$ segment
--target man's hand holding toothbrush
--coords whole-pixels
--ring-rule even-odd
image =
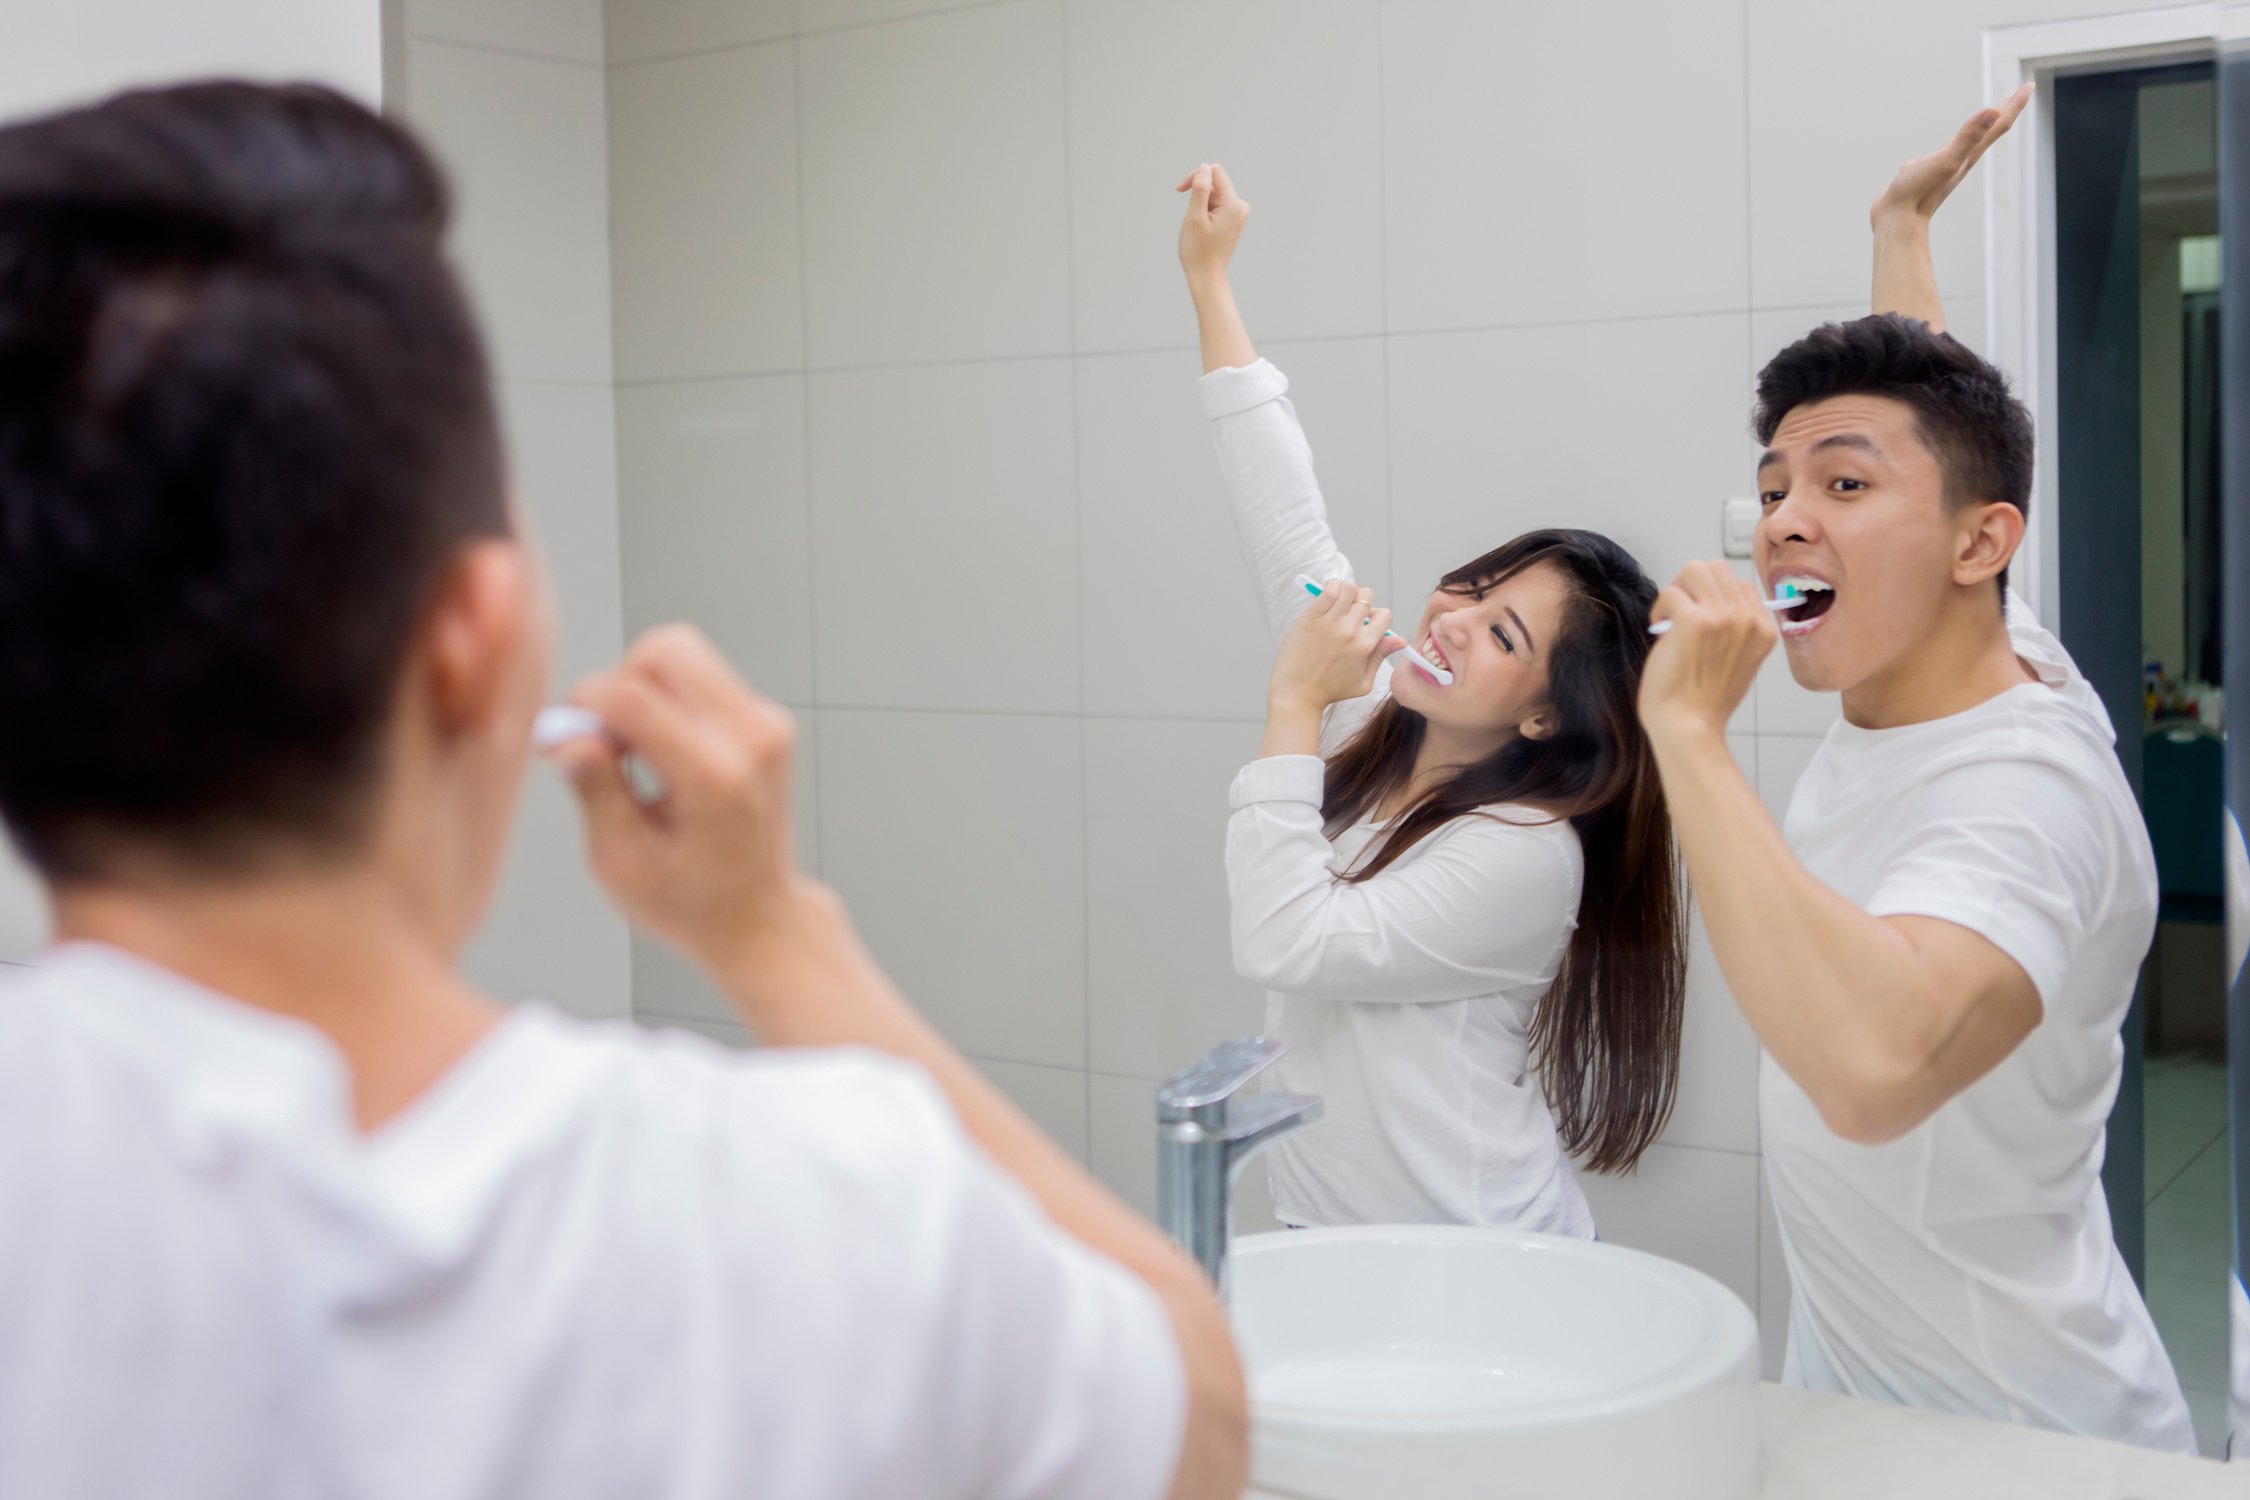
[[[674,624],[644,634],[616,669],[587,679],[571,694],[574,708],[542,747],[568,776],[583,806],[589,857],[597,876],[633,921],[680,946],[702,966],[760,1040],[770,1045],[867,1047],[919,1064],[946,1094],[963,1126],[1062,1231],[1121,1266],[1154,1292],[1170,1320],[1187,1378],[1188,1420],[1172,1500],[1217,1500],[1238,1494],[1245,1480],[1247,1410],[1238,1363],[1214,1292],[1197,1267],[1052,1143],[918,1014],[865,951],[839,898],[795,867],[790,818],[795,726],[789,711],[757,694],[699,631]],[[626,758],[643,762],[663,790],[654,798],[632,785]]]

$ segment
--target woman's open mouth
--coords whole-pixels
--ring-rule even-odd
[[[1792,589],[1801,602],[1788,609],[1777,612],[1777,620],[1783,636],[1794,639],[1809,635],[1836,604],[1835,587],[1826,580],[1809,575],[1785,574],[1772,581],[1777,597]]]
[[[1452,664],[1437,644],[1435,636],[1431,633],[1426,635],[1420,647],[1421,653],[1437,666],[1449,672],[1453,670]]]

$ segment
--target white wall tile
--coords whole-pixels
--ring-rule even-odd
[[[867,26],[929,14],[1013,2],[1009,0],[796,0],[797,26],[800,31],[809,32],[851,26]]]
[[[1221,161],[1255,211],[1232,274],[1253,331],[1266,340],[1371,333],[1382,330],[1382,221],[1369,186],[1380,179],[1382,137],[1377,5],[1372,0],[1070,0],[1069,19],[1071,197],[1076,335],[1080,349],[1111,350],[1194,344],[1195,323],[1173,247],[1186,200],[1173,187],[1200,162]]]
[[[789,703],[813,701],[810,515],[806,486],[804,378],[785,376],[625,387],[618,390],[619,503],[625,624],[628,637],[664,621],[683,619],[700,626],[758,690]]]
[[[1761,1168],[1759,1184],[1759,1291],[1756,1307],[1760,1325],[1763,1379],[1779,1380],[1786,1351],[1791,1292],[1785,1253],[1769,1187]]]
[[[809,359],[819,367],[1064,353],[1070,348],[1063,38],[1060,0],[1028,0],[817,36],[798,44]]]
[[[405,0],[406,27],[410,36],[515,51],[554,59],[598,65],[604,61],[602,0]]]
[[[1088,1077],[1083,1070],[1037,1066],[986,1058],[971,1058],[972,1065],[1024,1112],[1052,1141],[1081,1164],[1088,1162]]]
[[[1675,1111],[1663,1139],[1670,1144],[1751,1153],[1759,1149],[1757,1091],[1758,1045],[1725,982],[1698,914],[1693,924],[1679,1090]]]
[[[1763,735],[1759,737],[1756,784],[1761,797],[1778,824],[1785,819],[1789,802],[1798,781],[1822,742],[1819,737],[1798,735]]]
[[[1742,492],[1753,453],[1745,433],[1738,391],[1747,315],[1727,315],[1390,338],[1389,395],[1393,568],[1404,595],[1528,529],[1569,525],[1603,532],[1629,550],[1661,587],[1688,562],[1721,556],[1723,502]],[[1754,723],[1747,703],[1732,727],[1747,731]]]
[[[1230,1036],[1254,1034],[1263,1026],[1263,994],[1233,972],[1223,846],[1231,778],[1257,751],[1260,730],[1255,724],[1093,719],[1086,722],[1090,1057],[1096,1070],[1142,1077],[1166,1077]]]
[[[452,240],[503,379],[606,382],[611,378],[610,288],[604,75],[600,70],[431,42],[414,42],[408,49],[408,118],[430,138],[453,180],[457,211]]]
[[[532,765],[519,803],[494,905],[462,959],[463,974],[505,1001],[540,998],[577,1015],[623,1017],[632,1011],[631,970],[627,925],[607,900],[586,865],[578,808],[557,773],[543,764]]]
[[[1984,31],[1992,26],[2158,7],[2164,0],[1903,0],[1887,5],[1806,5],[1797,0],[1749,0],[1749,148],[1754,306],[1844,302],[1865,295],[1871,261],[1867,208],[1904,160],[1936,150],[1978,109],[1988,103],[1983,57]],[[1937,220],[1934,248],[1941,289],[1948,298],[1979,293],[1983,284],[1984,223],[1979,186],[1972,180],[1947,204]],[[1841,108],[1843,100],[1875,101],[1873,108]]]
[[[1139,354],[1078,360],[1078,430],[1083,526],[1086,707],[1092,714],[1261,719],[1274,646],[1234,529],[1195,385],[1199,367],[1191,354]],[[1312,445],[1333,528],[1361,579],[1383,592],[1389,579],[1381,340],[1271,345],[1266,351],[1292,380],[1291,394]]]
[[[1636,1175],[1616,1178],[1582,1174],[1580,1179],[1604,1241],[1665,1256],[1713,1276],[1754,1308],[1758,1301],[1758,1157],[1659,1144],[1644,1156]]]
[[[760,42],[789,35],[795,26],[793,0],[606,0],[602,7],[606,33],[606,57],[611,66]]]
[[[1414,330],[1738,309],[1747,305],[1742,12],[1735,0],[1678,0],[1661,6],[1497,5],[1478,0],[1393,0],[1383,11],[1385,168],[1378,201],[1386,224],[1390,328]]]
[[[821,851],[823,876],[842,894],[871,949],[912,1001],[960,1047],[973,1055],[1077,1069],[1085,1064],[1083,823],[1081,727],[1077,719],[824,710],[820,717]]]
[[[558,686],[616,660],[621,644],[616,505],[616,457],[610,392],[598,386],[510,385],[497,392],[509,447],[513,490],[545,555],[559,623],[554,677]],[[632,994],[627,929],[586,868],[578,809],[551,769],[534,764],[518,809],[494,908],[464,958],[465,973],[504,999],[541,997],[580,1015],[629,1014]]]
[[[4,833],[0,833],[0,961],[28,962],[48,944],[51,927],[47,901],[40,883]]]
[[[1078,546],[1069,361],[1001,361],[813,375],[810,384],[814,560],[815,658],[823,704],[1072,713],[1079,709]]]
[[[623,642],[618,564],[617,453],[611,392],[601,387],[509,384],[497,391],[509,454],[512,490],[543,552],[553,586],[559,633],[553,676],[558,690],[585,673],[614,665]]]
[[[631,955],[634,1013],[645,1018],[712,1020],[734,1024],[735,1012],[698,967],[663,941],[637,931],[632,934]],[[819,855],[819,713],[797,708],[798,742],[792,770],[792,825],[796,858],[801,869],[817,877],[822,873]]]
[[[791,45],[781,43],[617,69],[609,74],[616,276],[617,378],[623,381],[798,369],[803,363],[794,63]]]
[[[1156,1211],[1156,1134],[1154,1096],[1157,1084],[1145,1080],[1095,1073],[1090,1076],[1090,1167],[1102,1182],[1142,1216],[1154,1219]]]

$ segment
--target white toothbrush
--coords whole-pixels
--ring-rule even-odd
[[[1772,612],[1778,612],[1793,608],[1805,601],[1794,584],[1783,585],[1783,593],[1772,599],[1762,601],[1763,607]],[[1649,635],[1660,636],[1670,632],[1674,622],[1668,619],[1652,623],[1648,628]]]
[[[1407,658],[1443,686],[1452,686],[1455,680],[1452,673],[1429,662],[1410,645],[1404,645],[1396,654]],[[1315,597],[1321,596],[1323,592],[1322,586],[1307,575],[1298,575],[1295,580],[1307,593]],[[1398,639],[1395,631],[1386,630],[1385,636]]]
[[[541,709],[535,716],[531,736],[534,749],[552,750],[573,739],[600,736],[607,732],[599,716],[591,711],[574,705],[553,705]]]

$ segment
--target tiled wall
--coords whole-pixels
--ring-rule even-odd
[[[1933,148],[1981,101],[1983,27],[2115,8],[2114,0],[1641,0],[1599,6],[1467,0],[607,0],[625,623],[694,617],[804,720],[803,846],[911,995],[1068,1145],[1146,1206],[1151,1189],[1149,1089],[1212,1040],[1258,1025],[1257,998],[1230,973],[1220,852],[1228,778],[1255,749],[1269,647],[1248,592],[1195,401],[1194,326],[1173,256],[1182,172],[1222,158],[1257,207],[1236,280],[1260,347],[1291,374],[1346,550],[1394,598],[1525,527],[1566,521],[1611,530],[1660,575],[1718,550],[1720,502],[1749,491],[1749,378],[1766,353],[1820,319],[1864,310],[1868,202],[1900,158]],[[1697,954],[1679,1115],[1635,1179],[1589,1183],[1605,1235],[1702,1266],[1779,1320],[1783,1269],[1758,1179],[1754,1044],[1703,950]],[[1734,725],[1737,756],[1778,809],[1836,708],[1795,688],[1777,659]],[[644,947],[635,952],[636,1009],[734,1038],[725,1008],[681,966]],[[1940,232],[1940,277],[1962,330],[1982,336],[1981,212],[1972,190]]]
[[[558,686],[617,657],[621,642],[603,35],[599,0],[403,0],[403,36],[389,106],[425,135],[452,174],[457,212],[454,242],[493,352],[518,501],[548,555],[559,617]],[[542,767],[533,768],[494,911],[467,957],[472,976],[505,997],[539,996],[581,1014],[624,1015],[630,1010],[631,978],[627,932],[584,870],[577,817],[566,790]]]

